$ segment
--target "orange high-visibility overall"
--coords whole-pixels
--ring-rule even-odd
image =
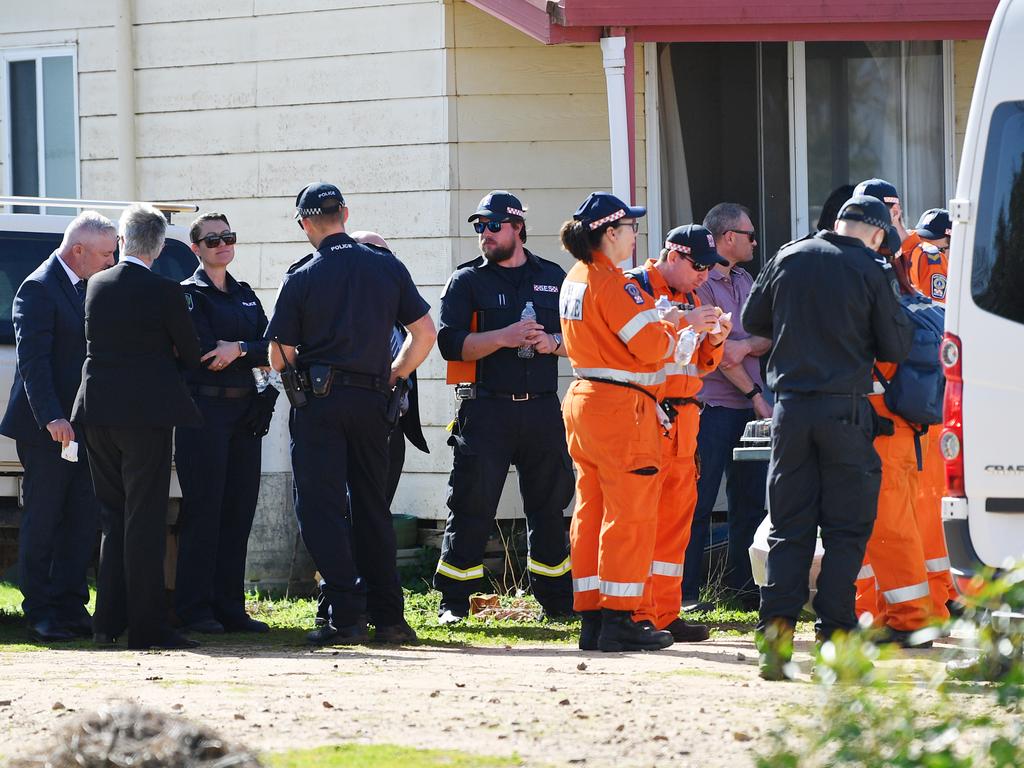
[[[867,612],[874,616],[876,625],[884,624],[896,630],[911,631],[920,629],[928,623],[931,612],[931,600],[922,544],[915,516],[918,476],[913,426],[885,406],[881,395],[872,395],[869,400],[880,417],[891,419],[894,423],[895,434],[891,436],[878,436],[873,443],[882,463],[882,477],[876,521],[867,545],[865,559],[857,580],[856,610],[858,617]],[[879,369],[889,381],[895,373],[896,364],[877,363]]]
[[[908,271],[911,282],[921,293],[935,301],[945,304],[948,269],[948,255],[929,242],[920,242],[909,252],[908,261]]]
[[[725,345],[714,347],[706,335],[688,365],[682,366],[670,360],[665,367],[666,379],[662,394],[664,399],[688,399],[694,402],[677,405],[677,417],[662,445],[661,484],[653,558],[641,605],[633,614],[636,621],[648,620],[661,630],[678,617],[681,606],[681,585],[685,552],[690,538],[690,530],[697,497],[697,469],[695,456],[700,410],[695,398],[701,387],[701,377],[716,368],[721,360]],[[654,265],[655,260],[648,260],[644,266],[654,296],[666,295],[677,301],[685,298],[674,292]],[[691,293],[693,305],[700,306],[700,299]]]
[[[656,529],[663,436],[656,411],[666,363],[671,357],[676,340],[674,328],[660,319],[653,300],[603,254],[595,251],[591,265],[579,261],[569,272],[561,288],[560,313],[565,347],[577,381],[573,382],[562,405],[569,451],[576,468],[576,503],[570,530],[571,554],[575,610],[582,611],[602,609],[634,611],[640,604],[651,565]]]

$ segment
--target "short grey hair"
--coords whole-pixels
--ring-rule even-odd
[[[708,212],[703,221],[703,226],[709,230],[713,235],[717,239],[723,236],[727,230],[740,226],[741,221],[744,216],[750,217],[750,210],[742,205],[736,203],[724,202],[716,205]]]
[[[153,206],[142,203],[136,203],[122,212],[119,223],[119,235],[124,239],[121,254],[148,258],[156,258],[163,248],[166,230],[166,220],[163,214]]]
[[[117,227],[111,220],[95,211],[85,210],[71,221],[65,231],[60,248],[63,251],[80,242],[95,235],[99,235],[107,233],[117,233]]]

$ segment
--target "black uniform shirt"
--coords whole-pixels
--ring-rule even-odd
[[[327,364],[346,371],[387,378],[391,371],[390,339],[395,321],[407,326],[423,317],[429,310],[429,305],[419,293],[406,267],[388,250],[358,243],[343,232],[325,237],[318,250],[292,267],[284,278],[266,335],[266,339],[276,339],[283,344],[297,347],[297,367],[301,370],[316,364]]]
[[[561,333],[558,309],[559,291],[566,274],[560,266],[526,251],[527,261],[521,268],[508,268],[489,262],[484,255],[459,266],[448,282],[441,297],[440,322],[437,345],[445,360],[461,361],[463,342],[470,332],[471,321],[475,312],[478,318],[477,333],[497,330],[518,322],[527,301],[532,301],[539,322],[548,333]],[[532,358],[519,358],[517,349],[501,348],[477,361],[477,382],[492,391],[517,394],[555,392],[557,388],[558,367],[557,356],[553,354],[537,354]]]
[[[230,274],[226,274],[225,291],[221,291],[213,284],[203,268],[199,267],[193,275],[182,282],[188,308],[200,342],[201,353],[205,354],[215,348],[218,340],[245,341],[249,350],[221,371],[213,371],[208,368],[209,361],[205,361],[199,369],[186,372],[186,379],[189,384],[225,387],[256,387],[251,368],[268,365],[267,342],[262,338],[268,322],[261,303],[248,283],[236,281]]]
[[[859,240],[824,230],[784,246],[759,274],[741,314],[746,332],[774,340],[767,366],[767,385],[775,392],[871,393],[873,361],[901,362],[909,352],[913,330],[897,300],[898,288],[890,266],[880,269],[874,254]]]

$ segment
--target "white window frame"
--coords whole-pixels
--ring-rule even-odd
[[[2,69],[0,76],[0,112],[3,116],[4,134],[4,158],[5,166],[4,181],[7,194],[13,195],[13,151],[11,140],[12,119],[10,102],[9,63],[34,60],[36,64],[37,123],[38,151],[37,165],[39,173],[39,197],[47,197],[45,170],[45,136],[44,127],[42,60],[46,58],[71,56],[72,62],[75,166],[75,197],[81,197],[81,159],[79,94],[77,45],[63,45],[0,49],[0,65]]]
[[[808,168],[807,143],[805,42],[790,42],[789,49],[791,194],[793,236],[798,237],[810,230],[811,224],[808,220]],[[941,45],[943,77],[944,190],[942,200],[948,200],[955,187],[955,113],[953,79],[953,41],[943,40]],[[905,178],[907,161],[906,130],[903,134],[903,175]],[[901,64],[905,73],[907,44],[904,40],[901,44]],[[901,116],[906,121],[906,101],[904,93]],[[903,87],[905,92],[907,80],[903,77]],[[909,227],[916,222],[904,222]]]

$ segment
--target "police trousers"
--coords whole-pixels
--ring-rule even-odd
[[[767,564],[767,584],[761,588],[760,630],[777,619],[794,625],[809,597],[809,572],[814,554],[817,532],[820,527],[824,553],[813,606],[818,618],[816,629],[826,637],[836,630],[850,631],[856,627],[855,604],[855,583],[876,516],[882,465],[873,445],[876,415],[865,397],[813,395],[791,399],[782,394],[777,401],[773,412],[772,457],[769,469],[769,499],[771,526]]]
[[[309,397],[307,406],[290,412],[291,453],[295,488],[295,509],[301,536],[323,580],[322,595],[329,605],[333,624],[338,627],[354,624],[365,614],[376,627],[396,624],[403,620],[404,601],[397,570],[395,535],[385,493],[388,464],[388,425],[386,421],[386,396],[381,392],[335,384],[325,397]],[[348,493],[351,497],[351,522],[348,518]]]
[[[493,530],[496,511],[510,465],[516,466],[526,519],[529,552],[527,566],[531,587],[537,599],[549,613],[564,613],[573,610],[569,554],[565,535],[564,510],[572,500],[574,480],[557,396],[553,394],[523,401],[492,397],[462,401],[449,443],[453,446],[454,459],[449,481],[448,514],[434,586],[442,592],[444,605],[464,612],[471,594],[484,586],[483,559],[486,543]]]

